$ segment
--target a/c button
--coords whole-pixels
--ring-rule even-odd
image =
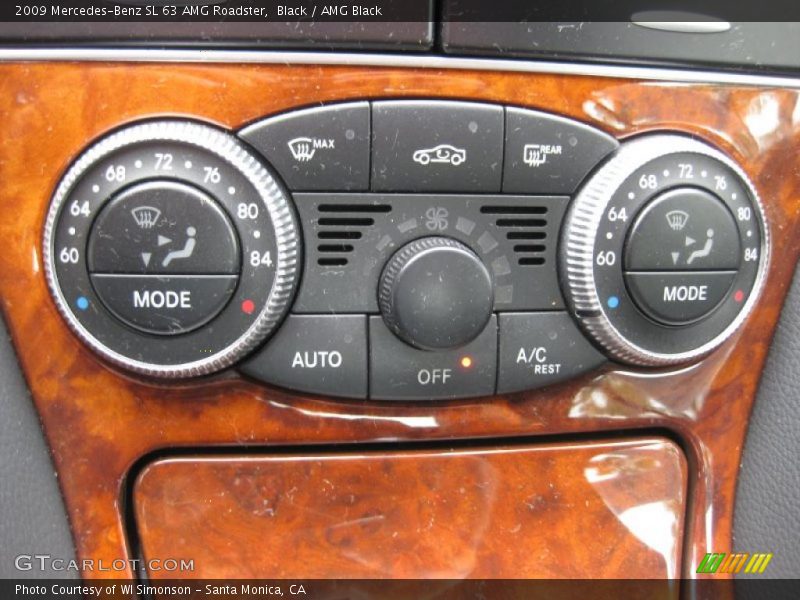
[[[356,315],[290,315],[274,338],[259,352],[240,367],[242,372],[264,382],[294,390],[331,396],[355,398],[367,398],[367,317]]]
[[[500,361],[498,377],[498,393],[509,393],[537,388],[569,379],[596,368],[603,364],[606,359],[583,335],[567,312],[538,312],[534,313],[505,313],[500,315],[499,323],[500,335]]]

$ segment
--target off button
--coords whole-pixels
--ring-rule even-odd
[[[92,283],[98,295],[106,307],[119,319],[138,331],[160,335],[174,335],[186,333],[198,328],[212,320],[228,303],[236,287],[238,275],[188,276],[147,276],[104,274],[92,274]]]
[[[495,392],[497,352],[497,317],[492,315],[482,332],[471,342],[454,349],[435,351],[420,350],[400,340],[386,325],[382,317],[370,317],[370,397],[377,400],[417,401],[438,400],[491,395]]]

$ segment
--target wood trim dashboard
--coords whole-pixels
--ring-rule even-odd
[[[151,557],[192,557],[196,563],[191,578],[222,580],[230,578],[303,579],[508,579],[673,578],[679,577],[687,475],[685,457],[676,443],[657,438],[593,442],[540,444],[445,451],[432,450],[313,454],[296,456],[243,455],[162,458],[146,466],[135,480],[133,502],[142,553],[146,561]],[[169,570],[150,572],[151,580],[171,577]],[[550,557],[572,555],[570,565]]]
[[[689,463],[688,497],[682,575],[691,577],[705,553],[731,551],[732,516],[739,460],[760,374],[799,252],[800,173],[795,158],[800,147],[800,94],[790,89],[567,75],[389,67],[20,62],[0,64],[0,204],[4,217],[0,222],[0,303],[52,450],[80,558],[111,560],[132,557],[126,536],[125,497],[130,468],[148,454],[174,448],[249,447],[263,451],[312,445],[431,441],[455,447],[469,440],[547,439],[551,436],[602,436],[604,432],[660,431],[680,443]],[[667,130],[688,133],[721,148],[743,167],[760,193],[771,230],[771,263],[759,304],[739,332],[710,356],[693,365],[657,370],[634,369],[615,365],[561,385],[527,393],[442,403],[376,403],[338,401],[289,393],[229,374],[168,385],[133,377],[101,362],[72,335],[58,313],[45,284],[41,250],[43,223],[52,192],[64,170],[89,141],[123,124],[152,116],[186,116],[233,128],[291,108],[347,99],[405,97],[469,99],[535,108],[584,121],[621,139],[643,132]],[[552,561],[572,561],[571,556],[555,556]],[[86,577],[109,576],[95,571]]]

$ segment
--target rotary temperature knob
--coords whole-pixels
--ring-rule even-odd
[[[379,304],[385,323],[399,338],[416,347],[428,350],[440,350],[457,347],[469,343],[483,331],[492,314],[494,295],[491,275],[479,257],[464,244],[445,237],[426,237],[409,243],[396,252],[384,268],[379,285]]]
[[[588,335],[618,361],[641,365],[670,365],[697,359],[718,347],[736,331],[753,307],[761,287],[768,260],[768,233],[757,192],[743,171],[723,153],[699,141],[673,134],[653,134],[628,141],[584,185],[571,205],[561,235],[560,276],[570,308]]]
[[[229,132],[190,121],[166,120],[136,124],[119,130],[88,148],[65,174],[54,195],[45,226],[44,252],[46,276],[57,305],[74,332],[88,345],[112,363],[146,375],[173,378],[203,375],[227,367],[268,338],[288,310],[298,278],[301,249],[292,200],[272,170]]]

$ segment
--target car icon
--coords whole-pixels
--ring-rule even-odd
[[[444,144],[428,149],[421,149],[414,152],[413,156],[413,160],[422,165],[427,165],[431,163],[446,163],[457,166],[465,162],[466,158],[466,150],[462,149],[447,144]]]

